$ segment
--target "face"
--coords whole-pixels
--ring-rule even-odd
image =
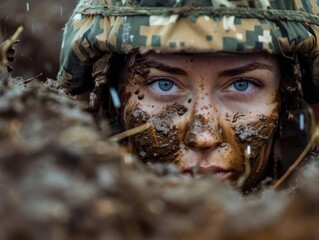
[[[152,53],[147,55],[132,55],[129,59],[121,77],[119,89],[123,104],[122,115],[124,126],[129,129],[149,122],[153,124],[153,128],[133,136],[130,141],[136,154],[145,162],[175,163],[181,169],[184,175],[210,173],[221,179],[227,179],[234,183],[250,168],[250,172],[245,183],[252,186],[260,176],[269,158],[273,135],[276,129],[280,104],[279,89],[281,74],[276,58],[267,54],[247,54],[243,55],[227,54],[195,54],[191,55],[173,54],[160,54]]]

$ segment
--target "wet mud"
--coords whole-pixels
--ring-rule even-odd
[[[68,240],[75,239],[133,239],[185,239],[189,240],[202,239],[282,239],[283,235],[286,239],[312,239],[318,236],[319,212],[318,204],[319,194],[317,184],[319,180],[318,164],[312,164],[301,182],[300,178],[293,194],[289,197],[283,192],[266,191],[262,194],[242,197],[241,193],[211,176],[189,180],[181,177],[176,169],[166,168],[165,177],[157,177],[141,165],[135,156],[127,153],[116,144],[99,135],[94,120],[51,82],[44,84],[37,81],[26,87],[23,79],[9,79],[0,75],[0,114],[1,118],[0,131],[0,201],[2,207],[0,223],[1,238],[5,240],[19,239],[23,240],[62,239]],[[174,129],[170,119],[184,107],[171,105],[166,114],[158,115],[159,121],[154,123],[158,135],[169,136]],[[138,119],[134,125],[153,120],[144,112],[136,108],[131,117]],[[156,144],[152,139],[151,131],[146,133],[152,145],[156,152]],[[286,230],[287,226],[298,226]],[[318,162],[314,155],[314,163]]]
[[[150,115],[144,111],[138,108],[132,110],[127,112],[127,118],[130,123],[130,127],[140,126],[148,121],[153,123],[154,129],[150,129],[144,132],[132,137],[132,141],[136,152],[142,161],[146,162],[161,163],[173,163],[176,159],[178,157],[178,153],[180,149],[178,135],[178,128],[174,125],[172,120],[176,115],[180,115],[181,112],[184,113],[184,106],[178,105],[171,105],[173,106],[168,106],[165,112],[155,115],[150,118]]]
[[[252,173],[246,182],[247,186],[255,183],[255,179],[259,178],[265,164],[264,155],[269,155],[269,144],[271,148],[272,137],[277,126],[277,109],[269,116],[262,115],[258,116],[253,116],[258,118],[254,123],[250,119],[247,124],[247,115],[239,112],[233,115],[226,113],[225,120],[229,122],[230,129],[223,123],[213,123],[204,116],[200,114],[193,113],[190,121],[182,132],[183,126],[180,130],[171,120],[178,116],[182,116],[188,111],[188,107],[183,105],[175,104],[168,106],[159,113],[151,116],[139,108],[137,102],[137,106],[127,109],[126,118],[130,124],[129,128],[141,125],[147,122],[153,122],[155,134],[150,130],[133,137],[134,148],[141,159],[145,162],[176,163],[179,167],[183,158],[180,146],[185,145],[185,147],[195,147],[197,135],[204,131],[212,135],[218,143],[217,149],[221,156],[225,156],[236,172],[230,181],[235,182],[244,173],[245,167],[245,152],[250,145],[250,151],[249,162]],[[152,65],[154,63],[141,55],[136,55],[134,59],[131,59],[131,64],[129,68],[129,81],[133,86],[143,84],[149,73],[146,69],[153,68],[161,69],[160,64]],[[139,88],[133,88],[133,93],[138,96],[138,101],[143,101]],[[278,103],[278,94],[275,95],[271,103]],[[207,111],[213,106],[203,106],[202,109]],[[187,99],[190,105],[193,99]],[[165,71],[171,71],[172,69],[165,69]],[[215,118],[221,120],[221,116]],[[251,112],[249,114],[251,119]]]
[[[318,151],[310,156],[311,162],[306,165],[288,192],[276,192],[271,189],[261,189],[260,194],[243,197],[241,193],[224,182],[220,182],[211,176],[191,180],[182,178],[176,168],[171,169],[161,165],[166,170],[163,178],[156,177],[138,161],[136,156],[127,152],[117,144],[109,141],[106,135],[101,136],[94,119],[71,98],[64,93],[54,81],[41,82],[35,79],[12,78],[5,74],[0,73],[0,200],[1,206],[0,233],[1,239],[7,240],[80,239],[114,239],[118,240],[127,239],[137,240],[179,239],[194,240],[199,238],[204,239],[315,239],[319,236],[319,193],[318,188],[319,178]],[[127,117],[131,119],[132,127],[148,122],[153,122],[158,144],[163,144],[164,148],[159,149],[152,130],[148,130],[132,138],[136,144],[151,145],[145,156],[149,154],[147,161],[164,163],[172,161],[168,155],[176,155],[179,150],[177,145],[179,132],[171,120],[176,116],[182,116],[189,111],[187,106],[173,104],[153,118],[135,106]],[[248,142],[252,147],[252,154],[258,158],[259,146],[271,137],[269,133],[276,124],[276,116],[259,116],[259,121],[251,122],[248,127],[240,123],[246,117],[238,114],[227,118],[234,124],[234,130],[243,152]],[[47,62],[46,56],[33,55],[33,61],[21,64],[20,74],[33,77],[43,70],[48,75],[53,71],[49,65],[43,69],[43,64]],[[39,41],[28,34],[28,43],[19,43],[32,55],[38,48],[29,48]],[[42,1],[29,1],[31,10],[35,2],[39,8],[37,13],[43,16]],[[7,12],[6,4],[16,5],[17,1],[11,0],[0,4],[2,14]],[[150,155],[154,153],[165,155],[170,149],[174,150],[162,159]],[[128,92],[123,95],[126,102],[130,99],[134,92]],[[44,49],[58,53],[49,43]],[[201,117],[196,116],[199,126],[205,122]],[[14,14],[14,18],[24,21],[20,14]],[[228,149],[227,144],[221,144],[220,149]],[[58,60],[56,59],[51,61],[55,69]],[[140,71],[140,76],[146,76],[147,72]],[[224,128],[223,139],[227,136]],[[51,54],[43,50],[42,54]],[[52,37],[49,33],[45,37]]]
[[[11,0],[9,1],[1,1],[0,8],[0,25],[4,40],[9,38],[16,30],[19,26],[23,26],[24,30],[19,38],[20,42],[15,45],[16,52],[15,55],[15,60],[11,65],[13,68],[12,76],[24,77],[26,79],[37,76],[41,73],[44,75],[40,78],[43,80],[47,77],[55,79],[57,75],[59,64],[59,57],[62,38],[63,28],[71,14],[78,0],[66,0],[44,1],[31,0],[25,1]]]
[[[192,117],[191,122],[192,123],[187,126],[187,132],[184,138],[183,142],[184,142],[186,146],[192,146],[195,144],[197,136],[201,133],[201,132],[206,131],[215,138],[220,140],[221,141],[222,128],[217,124],[217,125],[210,123],[209,122],[203,115],[200,114],[196,114]]]
[[[138,105],[133,107],[131,106],[126,109],[122,109],[122,111],[127,111],[123,114],[126,120],[129,124],[128,128],[139,126],[147,122],[152,122],[153,128],[146,131],[133,137],[132,138],[134,149],[143,162],[164,163],[171,163],[176,162],[179,154],[180,147],[178,128],[173,123],[173,118],[177,115],[182,116],[189,110],[186,106],[174,103],[174,104],[166,106],[164,110],[160,113],[156,114],[151,117],[147,112],[141,110]],[[128,69],[128,74],[127,79],[121,79],[122,84],[120,89],[121,95],[130,97],[122,97],[123,106],[128,105],[129,100],[132,95],[137,95],[138,101],[143,101],[144,97],[139,88],[139,84],[143,85],[150,71],[149,69],[153,68],[170,72],[177,70],[173,68],[168,68],[158,63],[156,63],[137,53],[136,55],[131,57]],[[122,85],[124,82],[128,82],[134,90],[133,89],[133,94]]]
[[[251,174],[246,180],[244,188],[249,189],[255,185],[257,181],[259,181],[262,174],[267,161],[271,161],[272,157],[265,159],[268,155],[270,150],[272,146],[272,139],[275,132],[277,128],[278,122],[278,114],[275,110],[274,113],[269,116],[261,115],[258,118],[255,122],[244,123],[238,122],[240,123],[235,124],[234,118],[232,122],[232,127],[234,130],[236,141],[242,153],[244,160],[247,156],[249,158],[246,164],[250,164]],[[250,152],[249,156],[245,155],[247,154],[248,145],[249,146]],[[246,116],[241,114],[240,116],[244,117]]]

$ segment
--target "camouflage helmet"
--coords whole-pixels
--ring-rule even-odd
[[[100,59],[106,59],[114,53],[127,54],[134,50],[145,52],[152,50],[159,52],[187,52],[191,53],[218,52],[245,53],[266,51],[271,54],[279,54],[292,57],[296,55],[305,57],[305,59],[314,61],[319,54],[319,0],[308,1],[294,0],[160,0],[80,0],[65,28],[61,52],[61,65],[58,80],[72,93],[77,94],[85,91],[92,81],[92,75],[102,71],[100,66],[105,66],[105,62],[98,67],[99,71],[92,70],[94,64]],[[313,78],[310,85],[312,90],[318,95],[318,78]],[[312,68],[307,68],[310,73]]]

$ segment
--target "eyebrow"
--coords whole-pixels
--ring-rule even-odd
[[[259,69],[266,69],[270,71],[273,69],[271,65],[262,63],[254,62],[252,63],[250,63],[241,67],[230,69],[225,70],[221,71],[218,75],[218,77],[229,77],[239,75],[248,72],[253,71]]]
[[[182,75],[187,76],[188,75],[186,71],[180,68],[171,66],[158,62],[151,60],[147,60],[147,62],[151,68],[154,68],[158,70],[173,74]]]

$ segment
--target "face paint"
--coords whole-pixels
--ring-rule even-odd
[[[254,183],[264,168],[269,157],[269,153],[272,143],[272,137],[277,127],[277,122],[280,103],[278,96],[273,92],[279,92],[280,71],[274,58],[260,54],[228,56],[208,55],[196,55],[192,56],[175,54],[157,54],[153,53],[147,56],[131,57],[126,73],[121,77],[121,85],[125,90],[122,96],[130,96],[125,101],[123,111],[123,121],[126,128],[132,128],[150,121],[153,125],[157,140],[155,141],[154,134],[151,129],[132,137],[130,140],[137,155],[145,162],[175,163],[185,174],[197,167],[200,175],[205,172],[211,173],[222,179],[228,179],[235,183],[245,171],[245,150],[250,146],[250,164],[252,168],[251,174],[246,184]]]

